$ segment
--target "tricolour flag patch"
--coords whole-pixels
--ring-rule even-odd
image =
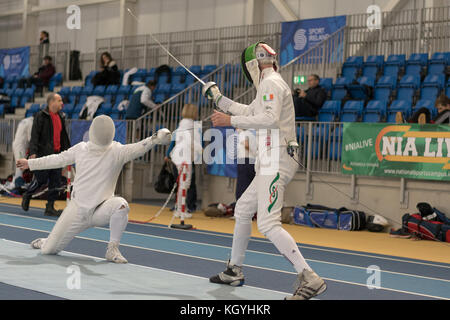
[[[272,101],[274,99],[274,95],[272,94],[267,94],[263,96],[263,101]]]

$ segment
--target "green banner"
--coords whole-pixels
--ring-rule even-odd
[[[342,154],[342,173],[348,174],[375,176],[401,177],[406,178],[450,181],[450,125],[431,125],[406,124],[392,125],[378,123],[374,124],[364,123],[344,123]]]

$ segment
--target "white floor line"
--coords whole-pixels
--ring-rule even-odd
[[[136,235],[137,236],[153,238],[175,241],[209,247],[215,247],[225,249],[231,249],[231,247],[219,245],[209,244],[194,241],[177,239],[159,236],[138,233],[127,231],[125,231],[124,234]],[[449,282],[450,284],[450,280],[419,275],[398,272],[385,270],[381,270],[381,272],[386,273],[404,276],[415,278],[423,278],[421,279]],[[367,270],[367,267],[364,267],[333,262],[313,259],[305,259],[309,262],[321,263],[363,270]],[[282,254],[264,252],[260,251],[251,250],[247,249],[247,252],[271,256],[282,257]],[[38,220],[51,221],[43,218],[25,217],[28,218]],[[109,228],[97,227],[97,229],[103,230],[109,232]],[[5,214],[10,215],[16,216],[15,214]],[[93,240],[94,239],[86,238],[89,240]],[[136,248],[144,248],[139,246]],[[125,245],[124,243],[120,245]]]
[[[307,245],[297,245],[300,249],[304,248],[306,249],[336,253],[366,257],[384,260],[402,262],[423,265],[442,268],[450,269],[450,266],[423,262],[406,260],[399,258],[395,258],[383,257],[375,255],[367,254],[362,254],[353,252],[349,252],[337,250],[323,248],[319,248],[311,247]],[[4,214],[14,216],[22,217],[32,219],[49,221],[53,221],[53,220],[42,218],[23,216],[23,215],[5,212],[0,211],[0,214]],[[223,237],[232,238],[232,235],[228,236],[219,234],[189,230],[189,232],[195,232],[201,234],[206,234],[219,236]],[[251,241],[266,243],[271,243],[270,241],[252,238],[249,240]],[[161,226],[151,225],[147,225],[150,227],[154,227],[166,229],[170,229],[171,228]],[[190,242],[187,240],[181,240],[173,238],[165,238],[168,239],[173,239],[179,241],[185,241]],[[110,229],[98,227],[100,229],[110,230]],[[135,234],[146,235],[139,233],[134,233]],[[137,224],[138,225],[145,225],[143,224]],[[125,232],[133,233],[128,231]],[[157,235],[153,237],[158,237]],[[195,241],[191,243],[196,243]],[[257,250],[253,252],[258,252]]]
[[[199,259],[209,261],[224,263],[224,261],[216,259],[195,256],[173,252],[163,250],[146,248],[132,245],[124,244],[120,244],[121,246],[135,248],[143,250],[158,252],[168,254],[176,255],[186,257]],[[450,300],[450,299],[443,297],[435,296],[413,292],[383,287],[380,287],[380,289],[396,292],[438,299]],[[292,272],[264,267],[243,264],[245,265],[242,266],[282,273],[295,275],[297,273]],[[360,286],[367,287],[367,284],[363,284],[359,283],[336,279],[323,277],[323,279],[337,282]],[[13,226],[5,224],[0,224],[0,225],[22,229],[41,232],[49,233],[49,232],[38,229],[17,226]],[[104,243],[108,243],[108,241],[103,240],[99,240],[90,238],[78,236],[74,238]]]

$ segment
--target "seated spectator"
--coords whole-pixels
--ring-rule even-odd
[[[100,71],[93,77],[91,81],[94,86],[103,85],[107,86],[108,85],[120,85],[120,73],[116,64],[109,52],[105,52],[101,54],[100,63]]]
[[[26,87],[30,87],[34,84],[37,88],[41,89],[39,90],[42,94],[42,89],[44,86],[48,86],[50,80],[56,71],[54,66],[52,63],[52,58],[49,56],[45,56],[43,60],[43,64],[33,76],[28,78],[23,78],[19,80],[19,87],[22,88]]]
[[[407,123],[416,123],[423,124],[427,123],[442,124],[450,124],[450,98],[443,94],[439,96],[435,103],[435,106],[438,112],[437,116],[433,119],[431,119],[431,111],[427,108],[423,107],[414,112],[412,116],[408,119]],[[403,116],[401,112],[397,112],[396,117],[396,123],[404,123]]]
[[[296,117],[315,117],[324,103],[327,97],[327,93],[319,84],[320,79],[318,75],[313,74],[308,77],[308,87],[309,87],[306,91],[299,89],[296,90],[293,97]]]
[[[126,119],[136,119],[148,111],[158,106],[152,100],[152,93],[156,87],[156,81],[150,80],[147,84],[137,88],[134,92],[131,98],[130,103],[127,109],[126,115]]]
[[[41,31],[40,36],[40,42],[41,46],[43,44],[49,44],[49,33],[46,31]]]

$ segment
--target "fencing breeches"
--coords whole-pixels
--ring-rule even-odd
[[[44,254],[55,254],[63,250],[75,236],[89,228],[96,227],[103,227],[110,224],[110,241],[120,242],[121,236],[127,225],[129,208],[127,201],[120,197],[113,197],[103,202],[100,206],[96,208],[93,214],[82,213],[73,199],[64,210],[42,247],[40,251]]]

